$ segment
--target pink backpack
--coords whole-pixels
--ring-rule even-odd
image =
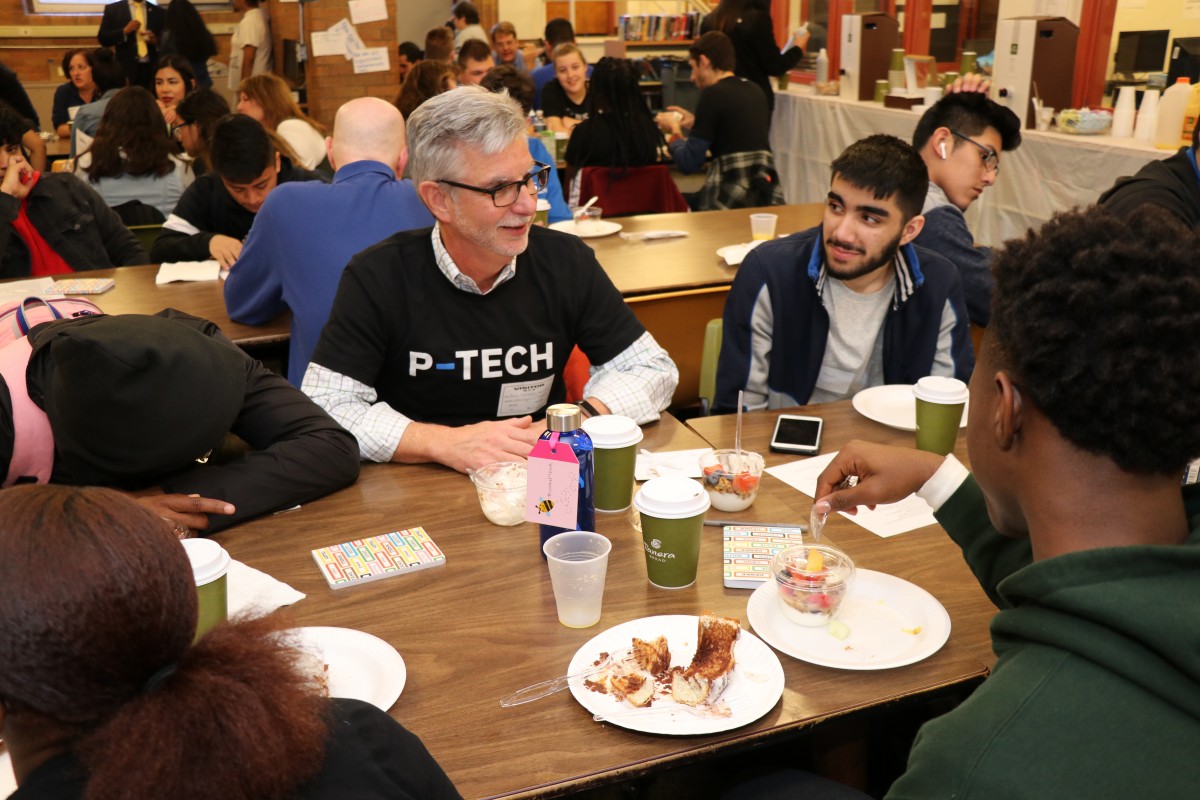
[[[30,399],[27,391],[26,372],[32,350],[27,335],[32,327],[43,322],[73,317],[103,314],[92,302],[78,298],[44,299],[40,297],[29,297],[23,300],[0,305],[0,375],[7,385],[12,406],[14,437],[11,460],[2,487],[9,487],[20,479],[34,478],[37,483],[47,483],[52,475],[54,456],[54,441],[47,414]]]

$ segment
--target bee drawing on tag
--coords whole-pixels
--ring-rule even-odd
[[[542,498],[541,497],[536,505],[539,514],[548,514],[553,508],[555,504],[553,500]]]

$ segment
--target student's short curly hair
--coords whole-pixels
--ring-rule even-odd
[[[1200,236],[1168,216],[1145,207],[1123,219],[1097,207],[1060,214],[1024,239],[1011,241],[993,256],[992,267],[996,282],[990,323],[984,347],[996,366],[1010,369],[1023,394],[1048,418],[1065,438],[1084,450],[1112,459],[1122,470],[1143,474],[1178,474],[1190,460],[1200,456],[1200,414],[1195,410],[1200,393],[1200,360],[1196,355],[1196,335],[1200,328],[1200,272],[1196,267]]]

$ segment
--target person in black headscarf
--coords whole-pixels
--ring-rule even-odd
[[[26,482],[110,486],[138,494],[140,501],[174,522],[182,535],[189,528],[211,533],[242,520],[311,500],[355,481],[359,468],[356,440],[296,388],[233,345],[214,324],[170,309],[157,315],[86,316],[37,325],[28,336],[0,349],[0,461],[6,475],[4,486]]]

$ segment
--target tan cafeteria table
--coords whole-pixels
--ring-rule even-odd
[[[963,560],[959,549],[937,525],[883,539],[840,515],[831,515],[824,530],[830,540],[847,551],[859,567],[890,573],[921,586],[938,598],[951,614],[953,628],[950,643],[959,643],[990,667],[995,661],[987,626],[997,610],[984,594]],[[853,439],[907,447],[914,447],[914,434],[877,423],[857,413],[849,401],[743,414],[742,448],[762,453],[769,468],[805,457],[795,454],[770,452],[769,444],[779,412],[821,417],[825,421],[820,453],[832,453]],[[716,448],[734,447],[736,414],[691,419],[687,424]],[[771,476],[765,474],[760,491],[780,498],[801,519],[807,523],[813,499]],[[956,445],[955,456],[965,464],[969,464],[963,428]],[[761,500],[738,518],[763,519]]]
[[[688,233],[687,237],[631,242],[617,234],[585,240],[592,248],[608,276],[627,300],[638,296],[729,286],[738,269],[729,266],[715,253],[720,248],[750,241],[750,214],[760,212],[778,214],[777,234],[791,234],[811,227],[820,222],[823,204],[813,204],[702,212],[640,215],[613,219],[622,225],[622,233],[662,230],[680,230]]]
[[[846,672],[808,665],[782,656],[787,685],[781,702],[757,722],[733,731],[702,737],[652,736],[598,723],[566,691],[527,705],[502,710],[498,701],[518,688],[563,674],[574,653],[594,635],[622,622],[659,614],[696,614],[705,608],[746,621],[747,591],[722,587],[720,534],[713,527],[705,530],[698,583],[677,592],[655,589],[647,584],[640,537],[630,526],[627,513],[599,515],[597,529],[613,541],[602,618],[596,627],[575,631],[559,624],[535,526],[495,527],[484,520],[468,478],[437,466],[367,465],[358,484],[295,511],[247,523],[216,536],[234,557],[291,584],[309,596],[286,611],[297,625],[349,626],[379,636],[397,648],[407,663],[408,683],[390,713],[421,737],[465,797],[549,797],[727,753],[777,737],[787,737],[824,720],[914,696],[971,685],[988,671],[971,648],[969,629],[959,628],[941,651],[919,664],[881,672]],[[354,588],[329,591],[308,551],[354,538],[422,524],[447,554],[447,565]],[[892,547],[872,541],[854,549],[870,566],[903,574],[917,573],[929,558],[952,559],[920,538]],[[645,428],[644,447],[660,450],[702,447],[704,441],[672,417]],[[971,595],[962,585],[968,578],[951,571],[953,579],[937,589],[958,622]],[[768,492],[752,509],[764,518],[795,520],[798,516],[776,492]]]
[[[791,234],[819,224],[823,207],[820,203],[766,208],[635,216],[616,219],[627,233],[654,230],[684,230],[690,235],[683,238],[629,242],[617,235],[585,240],[595,250],[598,260],[644,326],[671,355],[680,371],[680,382],[671,405],[678,407],[693,405],[698,397],[699,375],[705,326],[709,320],[721,317],[729,287],[738,268],[729,266],[715,253],[720,247],[750,241],[749,214],[759,212],[778,214],[777,234]]]
[[[286,312],[265,325],[251,326],[233,322],[229,317],[223,300],[223,281],[199,282],[178,282],[159,286],[155,284],[158,265],[146,265],[80,272],[76,277],[85,278],[114,277],[115,287],[102,294],[85,296],[108,314],[153,314],[164,308],[173,308],[214,322],[237,344],[244,347],[286,342],[290,335],[290,313]]]

